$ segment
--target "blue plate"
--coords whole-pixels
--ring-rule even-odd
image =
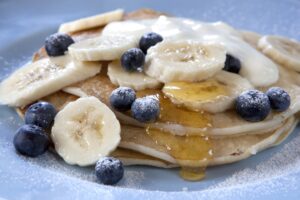
[[[7,199],[94,199],[163,199],[228,199],[232,200],[237,199],[300,199],[300,143],[299,126],[285,143],[277,147],[265,151],[253,157],[234,164],[210,168],[207,173],[207,178],[200,182],[187,182],[180,179],[176,170],[168,170],[146,167],[130,167],[126,168],[125,178],[115,187],[105,186],[96,183],[92,168],[81,168],[67,165],[61,159],[51,152],[35,159],[26,158],[16,154],[12,144],[12,139],[15,131],[23,123],[12,108],[0,105],[0,197]],[[187,17],[207,21],[221,20],[241,29],[248,29],[264,34],[280,34],[300,40],[300,2],[295,0],[276,1],[272,0],[233,1],[214,0],[206,1],[185,1],[173,0],[168,2],[156,0],[148,1],[125,1],[107,0],[103,1],[55,0],[48,1],[34,0],[0,0],[0,79],[4,78],[15,69],[30,60],[30,56],[42,45],[46,36],[56,31],[60,23],[74,19],[99,13],[121,7],[129,11],[144,7],[166,12],[179,16]]]

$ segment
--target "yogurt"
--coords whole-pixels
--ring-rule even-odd
[[[152,19],[132,21],[113,22],[105,27],[102,34],[105,35],[121,34],[132,35],[139,39],[144,33],[151,32],[155,32],[163,36],[164,40],[172,41],[185,40],[199,41],[205,43],[215,43],[223,45],[227,51],[227,53],[237,58],[241,61],[242,67],[240,73],[240,75],[248,79],[254,87],[266,87],[276,83],[279,78],[279,73],[277,65],[271,60],[263,54],[245,42],[240,34],[237,30],[225,23],[221,22],[208,23],[182,18],[177,18],[161,16],[156,19]]]

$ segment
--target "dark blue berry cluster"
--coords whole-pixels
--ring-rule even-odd
[[[159,101],[155,98],[152,96],[148,96],[140,98],[136,98],[136,95],[134,90],[128,87],[119,87],[112,92],[110,96],[110,103],[113,108],[119,111],[127,111],[131,109],[131,111],[132,117],[141,122],[151,122],[155,120],[159,115],[160,111]]]
[[[132,48],[126,51],[121,57],[121,64],[125,71],[132,72],[139,71],[139,72],[143,71],[143,66],[145,62],[145,53],[146,55],[148,49],[153,46],[162,41],[163,40],[162,36],[156,33],[153,32],[147,33],[142,36],[139,42],[139,48]]]
[[[235,106],[238,114],[244,119],[251,122],[256,122],[264,120],[268,115],[272,108],[275,111],[281,112],[286,110],[289,108],[291,100],[289,94],[283,89],[279,87],[271,87],[266,93],[256,90],[249,90],[242,93],[237,97]]]
[[[27,110],[25,114],[25,125],[21,126],[17,131],[14,137],[13,141],[15,148],[20,154],[32,157],[38,156],[44,153],[48,148],[50,143],[50,139],[46,131],[46,130],[50,129],[53,123],[54,119],[56,115],[56,111],[55,107],[51,104],[47,102],[37,102],[39,103],[32,104]]]

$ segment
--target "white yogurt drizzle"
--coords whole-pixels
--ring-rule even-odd
[[[156,19],[131,21],[113,22],[106,26],[103,31],[103,35],[121,34],[132,35],[140,38],[144,33],[151,32],[155,32],[163,36],[164,40],[183,40],[200,41],[206,43],[215,43],[223,45],[227,51],[227,53],[232,55],[240,60],[242,64],[240,75],[248,79],[254,87],[265,87],[276,83],[279,77],[278,67],[274,62],[258,51],[243,40],[239,32],[232,27],[223,22],[205,23],[183,18],[174,18],[163,16]]]

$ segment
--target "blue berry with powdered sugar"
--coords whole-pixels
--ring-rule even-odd
[[[283,89],[279,87],[271,87],[266,93],[270,101],[271,107],[273,110],[281,112],[286,110],[289,108],[291,101],[290,95]]]
[[[135,100],[136,99],[136,95],[135,91],[131,88],[127,87],[120,87],[114,90],[113,91],[110,96],[110,103],[114,109],[121,111],[125,111],[130,110],[132,104]]]
[[[42,154],[48,149],[50,142],[49,136],[47,134],[43,129],[35,125],[29,125],[25,124],[17,130],[16,134],[14,137],[13,143],[15,148],[20,154],[32,157],[36,157]]]
[[[136,48],[132,48],[128,50],[121,56],[121,64],[124,70],[125,70],[129,72],[141,71],[143,70],[143,66],[145,62],[145,56],[141,49]]]
[[[248,121],[252,122],[256,122],[264,120],[268,115],[271,109],[270,102],[268,96],[262,92],[261,92],[257,90],[249,90],[242,93],[237,97],[235,106],[236,108],[237,114],[242,118]]]
[[[133,103],[131,107],[132,117],[141,122],[151,122],[155,121],[158,117],[160,113],[160,108],[159,101],[153,96],[147,96],[145,97],[136,99]]]
[[[146,54],[148,49],[153,46],[162,41],[163,39],[164,38],[160,35],[154,32],[149,32],[151,33],[147,33],[142,36],[139,42],[139,46],[142,51],[143,51],[145,55]]]
[[[115,158],[111,157],[104,157],[100,159],[99,160],[96,164],[95,169],[96,176],[99,181],[100,182],[106,185],[113,185],[119,182],[123,177],[124,173],[124,169],[123,165],[121,161]]]
[[[27,124],[31,124],[36,125],[40,127],[45,129],[49,129],[52,125],[57,112],[54,106],[51,104],[47,102],[38,102],[34,104],[33,104],[29,107],[25,113],[25,123]]]
[[[47,37],[45,41],[45,49],[49,57],[50,56],[54,57],[56,56],[60,56],[64,55],[67,50],[68,52],[68,47],[75,42],[74,41],[69,35],[62,33],[56,33]]]

